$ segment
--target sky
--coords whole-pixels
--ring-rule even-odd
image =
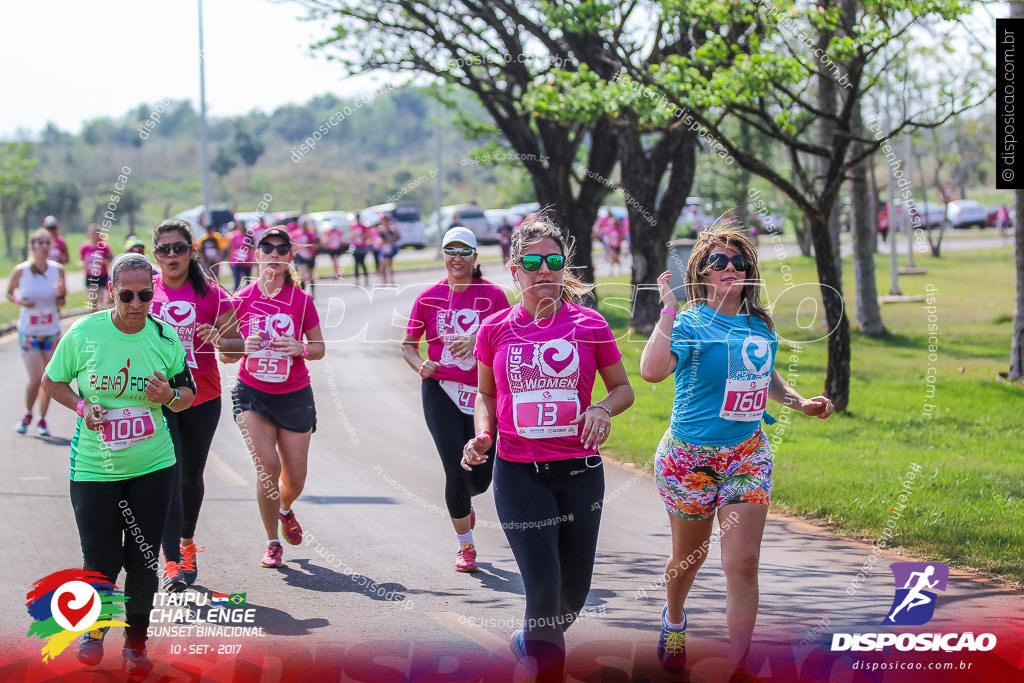
[[[99,116],[120,117],[144,102],[154,105],[164,99],[189,99],[199,109],[198,19],[197,0],[28,0],[1,0],[0,5],[0,65],[0,90],[4,95],[0,111],[0,139],[12,139],[20,128],[36,134],[51,120],[64,131],[79,132],[83,122]],[[303,102],[326,91],[341,97],[351,97],[373,89],[384,81],[367,75],[345,79],[341,67],[311,54],[308,45],[327,34],[324,24],[304,21],[305,9],[294,3],[281,0],[207,0],[203,3],[208,116],[219,117],[241,114],[256,108],[269,112],[282,104]],[[969,33],[983,44],[990,42],[996,16],[1007,16],[1006,6],[1000,3],[988,8],[977,7]]]
[[[0,24],[4,33],[0,45],[0,92],[4,93],[0,114],[0,139],[11,139],[20,127],[38,133],[50,120],[63,130],[78,133],[84,121],[101,116],[119,117],[143,102],[155,104],[164,99],[190,99],[199,110],[198,10],[196,0],[99,0],[90,3],[79,0],[5,0],[0,3]],[[307,45],[327,34],[323,24],[304,21],[305,10],[296,4],[263,0],[207,0],[203,1],[207,107],[208,117],[231,116],[258,108],[268,112],[288,102],[300,103],[327,91],[344,98],[372,89],[377,80],[367,76],[344,79],[342,67],[312,55]]]

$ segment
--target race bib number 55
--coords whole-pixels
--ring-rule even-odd
[[[128,407],[109,410],[105,416],[108,421],[103,427],[101,438],[111,450],[117,451],[122,450],[146,440],[155,434],[155,424],[150,407]]]
[[[270,350],[264,350],[253,353],[246,357],[246,369],[255,379],[269,383],[283,383],[288,377],[292,358]]]

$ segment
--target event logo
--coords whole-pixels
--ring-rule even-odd
[[[474,334],[479,327],[480,320],[478,311],[471,309],[461,309],[452,312],[451,324],[455,334],[461,335]]]
[[[265,329],[275,338],[285,336],[295,336],[295,327],[291,316],[283,313],[276,313],[267,317],[265,324]]]
[[[949,571],[947,564],[937,562],[933,563],[899,562],[890,564],[894,577],[896,589],[894,598],[887,617],[880,623],[884,625],[897,625],[908,626],[925,624],[933,617],[936,601],[936,593],[928,589],[946,590]]]
[[[744,339],[741,351],[741,356],[745,367],[752,373],[759,375],[764,374],[771,362],[771,355],[769,341],[759,336],[750,336]],[[757,355],[750,353],[751,347]]]
[[[26,635],[38,637],[46,641],[41,651],[44,662],[53,659],[66,649],[71,642],[86,631],[113,626],[128,626],[126,622],[113,620],[115,614],[124,610],[123,603],[127,598],[98,571],[81,569],[68,569],[53,573],[35,582],[25,598],[29,615],[35,619]]]
[[[538,352],[541,372],[550,377],[563,378],[571,376],[579,366],[579,357],[575,347],[571,342],[563,339],[554,339],[541,346]]]

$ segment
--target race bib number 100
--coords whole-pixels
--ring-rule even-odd
[[[726,383],[724,399],[720,413],[720,418],[743,422],[756,422],[762,419],[766,402],[770,377],[766,375],[758,378],[744,380],[736,379],[729,379]]]
[[[150,408],[145,406],[110,409],[105,416],[108,421],[103,427],[101,435],[102,439],[111,450],[116,451],[122,450],[146,440],[155,434],[155,425]]]
[[[578,424],[569,424],[579,416],[579,402],[577,393],[573,390],[560,390],[550,389],[519,392],[513,394],[513,409],[514,423],[518,434],[523,437],[536,439],[578,435]]]

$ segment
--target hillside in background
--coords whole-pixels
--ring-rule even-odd
[[[267,210],[353,210],[398,198],[418,204],[426,216],[433,209],[435,177],[441,175],[443,205],[474,200],[489,208],[533,200],[533,191],[524,172],[509,160],[492,167],[471,163],[469,154],[483,142],[470,140],[453,124],[454,117],[486,118],[478,103],[461,93],[447,99],[453,106],[444,108],[422,88],[404,87],[345,101],[329,94],[315,97],[304,104],[282,106],[269,114],[255,110],[244,116],[215,119],[209,125],[212,205],[225,205],[237,211],[257,211],[266,193],[273,197]],[[97,118],[86,123],[77,135],[46,125],[31,148],[39,163],[33,172],[45,197],[25,217],[34,228],[46,214],[56,214],[69,231],[82,231],[86,223],[100,220],[119,176],[129,169],[127,186],[118,199],[118,225],[113,235],[123,235],[128,225],[151,226],[166,217],[202,203],[198,114],[189,100],[145,104],[119,118]],[[441,171],[435,171],[435,135],[441,134]]]

